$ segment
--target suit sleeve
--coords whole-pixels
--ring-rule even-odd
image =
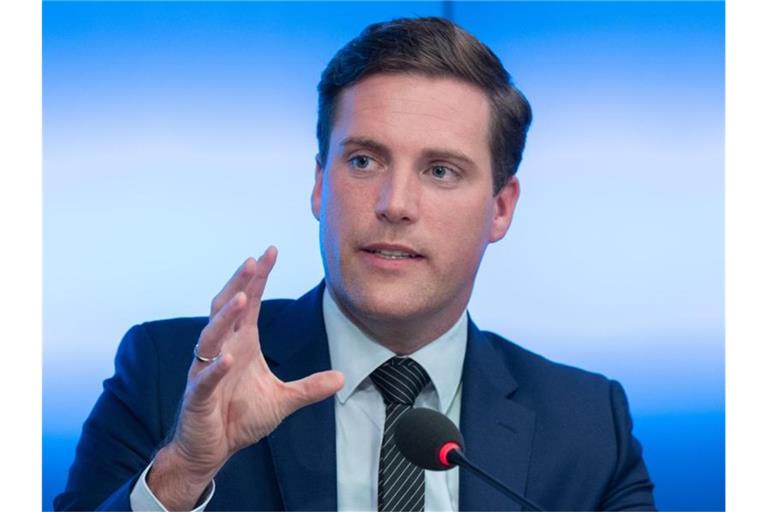
[[[130,510],[130,493],[137,479],[150,462],[156,451],[162,446],[166,433],[163,429],[157,385],[158,369],[157,352],[153,341],[143,326],[134,326],[123,338],[115,358],[115,374],[104,382],[104,389],[84,424],[73,464],[70,469],[65,491],[54,499],[54,510]]]
[[[612,381],[610,387],[610,395],[617,446],[617,458],[611,482],[604,495],[599,510],[655,510],[653,495],[654,485],[651,481],[646,467],[642,457],[642,448],[639,442],[633,435],[632,430],[633,426],[625,393],[622,387],[618,382]]]

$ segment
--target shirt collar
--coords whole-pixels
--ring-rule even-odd
[[[376,368],[396,354],[369,337],[344,315],[332,297],[326,285],[323,296],[323,312],[332,368],[341,372],[345,378],[345,385],[336,395],[342,406]],[[460,383],[468,335],[468,318],[465,310],[455,324],[442,335],[409,356],[420,364],[427,372],[437,393],[440,411],[446,413],[457,392]]]

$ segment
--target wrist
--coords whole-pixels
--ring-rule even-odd
[[[146,478],[147,485],[152,493],[167,510],[191,510],[200,500],[211,483],[219,468],[203,468],[190,462],[173,442],[159,451]]]
[[[169,468],[173,468],[178,472],[196,484],[206,484],[210,482],[226,461],[220,463],[208,461],[204,462],[190,455],[183,445],[179,444],[174,440],[160,450],[156,456],[156,459],[161,456]]]

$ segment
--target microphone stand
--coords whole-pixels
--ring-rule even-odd
[[[448,462],[469,470],[474,474],[479,477],[498,490],[512,499],[523,507],[523,510],[527,510],[540,512],[542,509],[521,495],[517,493],[469,461],[459,449],[452,449],[447,455]]]

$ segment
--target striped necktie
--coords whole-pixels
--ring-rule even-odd
[[[377,368],[370,376],[383,397],[386,408],[386,418],[380,458],[378,484],[378,511],[423,511],[425,506],[424,471],[406,460],[395,445],[393,426],[402,415],[413,406],[415,399],[430,379],[425,370],[415,361],[409,358],[393,357]]]

